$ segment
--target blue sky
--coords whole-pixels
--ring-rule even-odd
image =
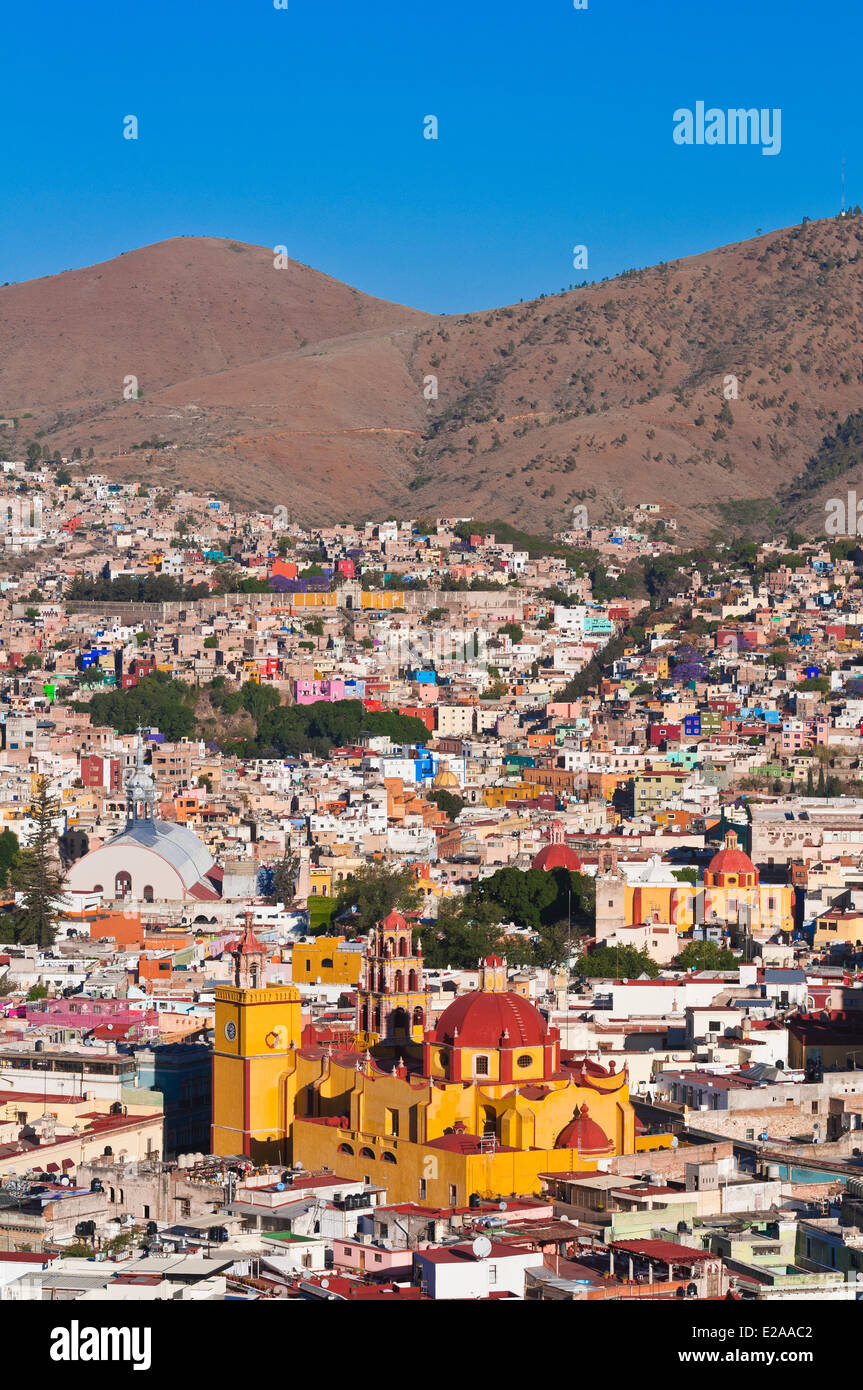
[[[371,293],[443,313],[509,303],[626,269],[690,254],[840,208],[840,158],[846,156],[848,202],[863,204],[861,117],[854,76],[863,30],[860,0],[656,0],[588,0],[588,10],[574,10],[572,0],[289,0],[288,10],[276,10],[271,0],[149,0],[144,4],[43,2],[6,11],[0,144],[0,283],[50,274],[179,234],[212,235],[287,247],[291,256]],[[672,140],[674,110],[707,106],[781,108],[782,147],[774,158],[751,146],[680,147]],[[123,139],[123,118],[132,113],[140,122],[137,142]],[[588,273],[571,267],[575,244],[588,247]],[[439,139],[423,139],[424,116],[438,117]]]

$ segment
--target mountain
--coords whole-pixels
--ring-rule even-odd
[[[482,313],[438,317],[371,297],[297,262],[275,270],[272,250],[214,238],[178,238],[124,254],[101,265],[0,288],[0,409],[18,425],[6,431],[5,454],[20,457],[37,432],[51,450],[93,449],[92,470],[217,491],[237,502],[287,506],[300,521],[315,523],[374,516],[473,515],[540,532],[565,527],[577,502],[595,522],[617,519],[639,500],[666,504],[693,537],[736,523],[768,527],[781,516],[823,530],[823,488],[795,492],[796,482],[826,436],[863,404],[861,261],[863,216],[800,225],[665,265],[631,271],[608,281]],[[123,400],[124,379],[136,376],[141,397]],[[128,451],[155,436],[178,447]],[[425,399],[428,377],[437,378],[437,399]]]

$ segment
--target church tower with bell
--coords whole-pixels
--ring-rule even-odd
[[[289,1105],[292,1110],[297,1055],[302,1033],[300,992],[293,986],[268,986],[265,982],[267,951],[254,932],[251,913],[247,913],[244,930],[226,954],[231,963],[231,984],[217,986],[215,993],[215,1038],[213,1058],[213,1096],[212,1153],[223,1155],[248,1155],[258,1164],[290,1161],[287,1116]]]
[[[412,931],[403,915],[394,909],[370,933],[369,947],[357,995],[357,1034],[370,1046],[398,1047],[423,1041],[430,996],[425,985],[421,943],[414,949]]]

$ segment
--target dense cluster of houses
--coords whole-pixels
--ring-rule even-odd
[[[158,492],[57,464],[3,463],[6,528],[0,592],[0,829],[31,845],[37,787],[50,786],[65,882],[52,943],[17,940],[14,864],[0,912],[0,1144],[0,1298],[605,1299],[622,1297],[853,1298],[863,1266],[863,993],[859,970],[863,936],[863,598],[852,554],[811,543],[764,546],[760,568],[728,559],[682,566],[659,607],[627,574],[674,552],[674,517],[645,506],[618,527],[570,528],[545,547],[458,518],[301,528],[286,513],[239,513],[215,496]],[[326,1048],[354,1036],[367,940],[338,909],[345,886],[367,865],[410,868],[419,927],[501,868],[577,874],[596,894],[591,924],[570,932],[560,960],[510,971],[510,987],[533,1003],[567,1049],[625,1074],[642,1133],[673,1132],[672,1149],[601,1157],[570,1173],[545,1173],[538,1191],[474,1195],[445,1209],[391,1199],[379,1182],[215,1157],[210,1151],[215,990],[230,981],[229,955],[244,920],[266,949],[265,983],[300,989],[304,1044]],[[261,708],[340,713],[362,711],[348,742],[316,734],[282,749],[254,723]],[[464,960],[426,971],[430,1022],[479,983],[476,967]],[[159,697],[172,688],[184,712],[185,728],[159,727]],[[135,721],[105,716],[105,693],[137,700]],[[523,944],[536,930],[514,916],[500,931]],[[404,719],[385,732],[366,715]]]

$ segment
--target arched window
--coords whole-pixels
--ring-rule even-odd
[[[392,1152],[384,1151],[381,1156],[381,1161],[392,1164],[396,1164],[397,1161],[395,1156]]]
[[[338,1152],[342,1154],[353,1156],[354,1154],[354,1149],[349,1143],[343,1142],[338,1147]]]
[[[154,902],[154,891],[152,885],[145,885],[143,891],[143,898],[145,902]]]
[[[375,1157],[374,1151],[368,1147],[363,1147],[360,1151],[360,1156],[367,1159],[374,1159]]]
[[[95,892],[102,893],[104,890],[102,884],[95,884],[92,891]]]
[[[369,1019],[368,1004],[363,1004],[361,1012],[361,1031],[368,1032],[368,1023]]]
[[[411,992],[415,992],[418,987],[418,976],[416,970],[410,970],[408,977],[408,990]]]
[[[420,1006],[416,1006],[413,1012],[413,1022],[414,1026],[422,1026],[424,1022],[424,1009]]]
[[[402,937],[399,942],[399,949],[398,954],[403,958],[407,957],[408,953],[407,948],[406,938]]]
[[[394,978],[394,991],[401,994],[404,990],[404,978],[402,970],[396,970]]]
[[[333,968],[333,958],[323,958],[321,962],[322,968]]]
[[[124,898],[131,894],[131,877],[127,871],[121,871],[116,875],[115,882],[115,896],[119,898]]]

